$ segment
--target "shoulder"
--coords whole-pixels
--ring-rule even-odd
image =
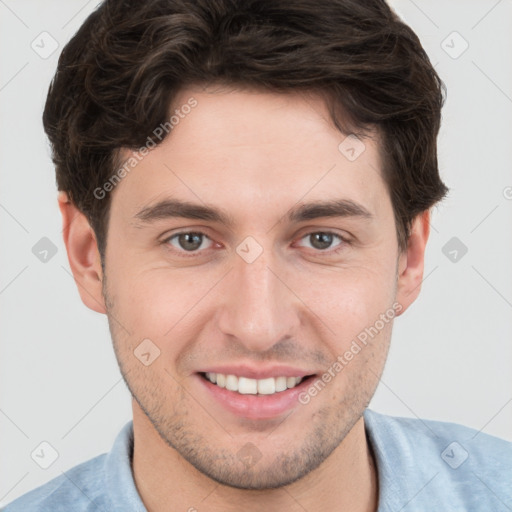
[[[364,414],[365,423],[373,430],[378,431],[379,435],[391,438],[399,438],[402,444],[407,445],[412,449],[417,450],[437,448],[447,448],[446,443],[458,443],[462,448],[466,447],[472,450],[468,457],[475,457],[481,460],[488,460],[492,459],[509,467],[512,467],[512,442],[499,438],[460,424],[426,419],[398,417],[386,415],[367,409]],[[453,449],[458,450],[454,445]]]
[[[113,512],[138,512],[146,510],[137,492],[131,469],[131,459],[133,451],[133,422],[129,421],[119,432],[109,453],[99,455],[70,469],[51,481],[23,495],[5,507],[3,512],[82,512],[91,512],[99,510]]]
[[[417,506],[416,510],[421,510],[422,499],[428,500],[429,506],[438,505],[447,510],[497,511],[512,508],[512,443],[508,441],[459,424],[425,419],[388,416],[367,409],[364,414],[365,426],[377,463],[385,488],[384,493],[395,506],[413,499]]]
[[[76,466],[43,485],[28,492],[15,500],[4,508],[4,512],[67,512],[71,510],[78,512],[93,511],[101,508],[104,503],[105,495],[103,488],[105,453]]]

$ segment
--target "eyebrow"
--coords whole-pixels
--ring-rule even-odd
[[[171,218],[184,218],[217,222],[232,228],[235,224],[234,218],[221,209],[217,208],[174,199],[167,199],[150,206],[145,207],[133,216],[141,224],[147,224],[156,221]],[[368,220],[374,219],[374,215],[362,205],[346,198],[326,201],[317,201],[304,204],[292,208],[283,216],[289,223],[294,223],[326,217],[356,217]]]

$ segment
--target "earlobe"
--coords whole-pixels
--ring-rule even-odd
[[[100,313],[106,313],[102,289],[102,274],[101,261],[94,232],[85,216],[69,199],[65,192],[59,191],[58,202],[62,217],[63,225],[63,237],[67,252],[69,264],[81,298],[84,304],[91,309]]]
[[[424,259],[426,246],[430,231],[430,211],[427,210],[416,216],[412,223],[410,236],[407,249],[399,256],[398,273],[397,290],[396,299],[402,306],[401,315],[414,301],[418,296],[421,289],[424,271]]]

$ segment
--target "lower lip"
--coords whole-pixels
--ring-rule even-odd
[[[235,391],[231,391],[220,387],[212,383],[201,375],[197,374],[198,379],[207,392],[227,410],[239,416],[250,419],[269,419],[277,417],[281,415],[300,403],[298,400],[299,395],[310,385],[310,380],[315,376],[306,378],[293,388],[270,395],[241,394]]]

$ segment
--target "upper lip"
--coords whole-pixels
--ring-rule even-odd
[[[317,372],[302,369],[290,366],[276,365],[258,367],[248,364],[243,364],[239,365],[219,365],[213,366],[199,370],[199,373],[217,373],[229,375],[241,376],[254,379],[263,379],[272,377],[276,378],[281,376],[290,377],[303,377],[314,374]]]

